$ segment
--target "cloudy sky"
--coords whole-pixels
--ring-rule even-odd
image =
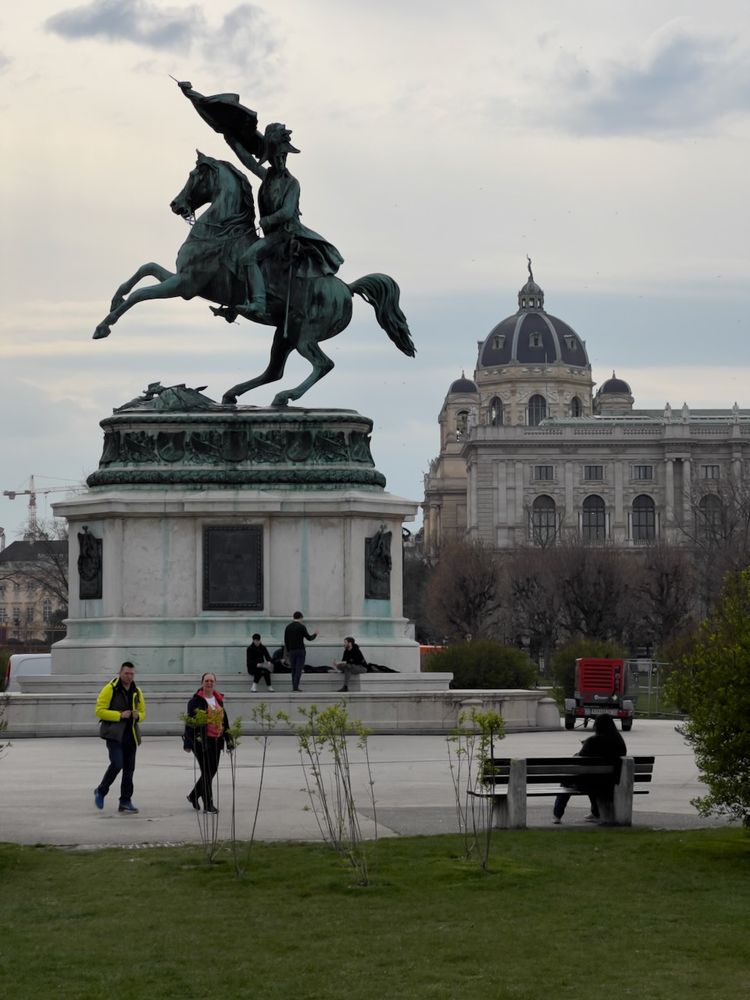
[[[376,325],[371,309],[357,298],[352,326],[329,345],[337,369],[304,398],[305,405],[353,407],[375,419],[373,453],[391,491],[420,500],[423,474],[438,445],[436,417],[451,379],[474,369],[477,341],[514,309],[529,252],[550,312],[568,321],[586,341],[597,382],[615,370],[632,384],[637,405],[750,406],[748,202],[748,140],[750,136],[750,10],[745,0],[526,0],[398,0],[277,0],[267,3],[163,3],[159,0],[29,0],[0,12],[0,92],[3,150],[0,362],[2,366],[0,490],[23,488],[32,473],[47,489],[80,480],[96,467],[102,442],[98,421],[152,382],[206,384],[212,397],[265,368],[271,329],[243,322],[230,326],[212,317],[202,299],[143,304],[125,316],[107,341],[90,340],[117,285],[148,260],[171,267],[188,228],[168,207],[194,163],[195,149],[231,160],[229,148],[201,121],[168,76],[191,80],[203,94],[235,90],[265,123],[281,119],[293,129],[305,222],[334,242],[347,259],[339,275],[346,281],[377,270],[396,277],[418,350],[415,361],[399,354]],[[0,498],[0,524],[15,538],[27,513],[22,501]],[[304,361],[292,360],[285,385],[294,385],[308,374]],[[269,404],[274,387],[244,397],[243,402]]]

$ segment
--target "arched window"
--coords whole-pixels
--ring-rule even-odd
[[[528,408],[528,426],[537,426],[542,420],[546,418],[547,412],[546,401],[543,396],[536,394],[529,399]]]
[[[552,543],[555,539],[557,526],[556,521],[556,508],[554,500],[549,495],[540,495],[534,501],[532,507],[532,539],[535,544],[544,546]]]
[[[707,494],[700,499],[697,517],[697,534],[702,540],[709,541],[718,539],[723,536],[723,506],[720,498],[714,494]]]
[[[579,397],[575,396],[571,399],[570,411],[572,417],[578,417],[582,416],[583,409],[581,401]]]
[[[460,441],[465,437],[468,427],[468,421],[469,413],[465,410],[457,412],[456,419],[456,440]]]
[[[641,494],[634,499],[632,507],[632,536],[634,541],[648,541],[655,539],[655,505],[653,499],[647,495]]]
[[[604,500],[599,495],[592,495],[585,498],[583,504],[581,528],[583,540],[592,541],[603,541],[606,537],[606,513]]]
[[[503,426],[503,404],[501,399],[494,396],[490,403],[489,410],[489,422],[491,426]]]

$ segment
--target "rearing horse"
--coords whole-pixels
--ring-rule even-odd
[[[107,316],[97,327],[93,339],[107,338],[114,323],[138,302],[154,299],[178,297],[189,299],[198,296],[221,305],[213,312],[231,321],[239,315],[236,307],[246,300],[245,280],[239,259],[257,238],[252,190],[245,176],[228,162],[214,159],[198,152],[197,162],[182,190],[170,204],[172,211],[190,221],[199,207],[211,205],[193,224],[189,236],[178,251],[175,273],[155,263],[145,263],[117,289]],[[254,321],[276,327],[267,368],[262,374],[225,391],[222,402],[230,405],[249,390],[281,379],[291,350],[295,350],[313,365],[311,374],[298,386],[277,393],[271,405],[280,406],[298,398],[335,367],[333,361],[321,350],[319,343],[341,333],[351,321],[353,292],[358,294],[374,307],[377,321],[401,352],[414,357],[415,349],[404,314],[399,307],[399,286],[385,274],[369,274],[349,284],[332,275],[302,276],[291,246],[288,262],[283,262],[282,281],[277,273],[265,273],[268,290],[267,312]],[[132,290],[146,276],[156,277],[158,283]]]

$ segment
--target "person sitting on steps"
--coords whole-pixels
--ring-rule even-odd
[[[366,660],[361,650],[352,636],[346,636],[345,643],[341,661],[335,661],[333,665],[344,674],[344,685],[338,690],[341,692],[348,692],[348,686],[352,675],[366,673],[368,668]]]
[[[257,685],[263,678],[269,691],[273,692],[274,690],[271,684],[271,672],[273,668],[270,655],[266,647],[262,644],[260,634],[256,633],[252,635],[252,644],[246,648],[246,665],[248,674],[252,674],[253,680],[250,693],[257,693]]]

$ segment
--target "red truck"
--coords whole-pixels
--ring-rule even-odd
[[[574,698],[565,698],[565,729],[574,729],[576,719],[583,719],[586,726],[589,719],[602,714],[607,714],[620,719],[623,732],[631,730],[634,716],[635,700],[633,696],[637,690],[637,673],[631,670],[630,664],[621,659],[581,658],[576,660]]]

